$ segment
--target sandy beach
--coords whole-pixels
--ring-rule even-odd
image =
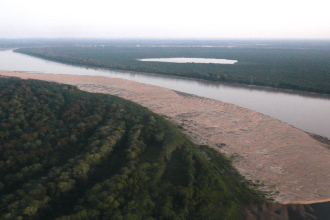
[[[96,76],[83,76],[29,73],[0,71],[0,75],[43,80],[76,85],[82,90],[119,96],[145,106],[156,113],[162,115],[181,127],[183,131],[197,144],[206,144],[217,149],[232,159],[234,165],[248,180],[261,185],[261,189],[277,192],[274,196],[275,201],[283,203],[310,203],[330,200],[330,154],[329,145],[318,141],[305,132],[292,126],[266,115],[244,108],[214,100],[185,94],[164,88],[121,79]]]

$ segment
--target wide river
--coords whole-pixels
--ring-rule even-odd
[[[270,89],[259,87],[240,86],[229,84],[216,83],[187,79],[137,73],[132,73],[119,71],[97,70],[62,64],[12,52],[13,51],[0,51],[0,70],[17,71],[34,72],[50,74],[61,74],[103,76],[113,78],[121,78],[163,87],[199,96],[218,100],[254,110],[261,113],[268,115],[308,132],[324,136],[330,138],[330,96],[310,93],[304,93],[292,92],[284,90]]]

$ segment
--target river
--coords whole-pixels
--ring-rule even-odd
[[[17,71],[34,72],[50,74],[90,75],[94,75],[115,78],[121,78],[163,87],[203,97],[210,98],[248,108],[273,117],[305,131],[330,138],[330,96],[311,93],[302,93],[291,91],[238,85],[201,81],[190,79],[170,77],[158,75],[105,70],[97,70],[63,64],[32,57],[8,50],[6,51],[0,51],[0,70]]]

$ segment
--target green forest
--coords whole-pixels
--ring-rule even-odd
[[[280,41],[240,42],[228,42],[224,41],[216,42],[181,42],[181,44],[173,42],[166,42],[165,46],[160,44],[162,42],[152,42],[159,44],[154,45],[143,41],[141,42],[129,42],[126,44],[120,42],[109,44],[102,42],[89,45],[83,43],[68,45],[66,44],[49,47],[38,47],[22,48],[14,51],[17,52],[64,63],[90,67],[161,74],[173,76],[186,77],[205,80],[221,82],[263,86],[304,91],[330,94],[330,51],[329,42]],[[170,57],[212,58],[238,60],[236,64],[231,65],[184,63],[144,62],[136,60],[146,58],[172,58]],[[212,43],[212,47],[203,47],[202,43]],[[265,42],[270,46],[257,46]],[[133,44],[141,43],[143,45],[137,46]]]
[[[26,220],[41,219],[72,220],[138,219],[241,219],[243,206],[263,201],[264,194],[251,188],[244,179],[233,167],[228,159],[209,146],[198,146],[194,144],[172,124],[160,116],[139,105],[115,96],[90,93],[78,90],[75,86],[40,81],[0,77],[0,219]]]

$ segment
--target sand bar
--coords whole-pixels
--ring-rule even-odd
[[[269,116],[264,115],[255,111],[214,100],[180,93],[169,89],[122,79],[100,77],[102,76],[85,76],[27,73],[0,71],[0,75],[12,76],[58,82],[75,85],[84,91],[112,94],[130,100],[148,108],[154,112],[167,117],[173,122],[183,127],[182,131],[198,144],[207,144],[217,149],[233,159],[234,166],[249,180],[263,185],[266,190],[278,191],[274,201],[286,203],[297,201],[301,203],[311,203],[315,201],[328,201],[330,197],[330,152],[327,145],[316,140],[303,131]]]

